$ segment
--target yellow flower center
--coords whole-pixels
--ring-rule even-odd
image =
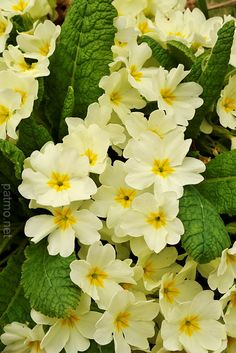
[[[190,337],[195,333],[195,332],[200,330],[199,319],[197,315],[190,315],[186,317],[181,321],[179,328],[179,331]]]
[[[110,99],[112,103],[118,106],[120,105],[122,98],[122,97],[119,92],[113,91],[110,95]]]
[[[175,36],[181,38],[185,38],[185,35],[181,32],[180,31],[172,32],[170,31],[168,34],[168,36]]]
[[[94,166],[96,164],[98,156],[90,149],[87,149],[83,155],[87,156],[89,160],[89,164],[92,166]]]
[[[47,56],[49,52],[50,48],[50,43],[46,42],[39,48],[39,50],[40,54],[44,56]]]
[[[74,312],[72,312],[70,316],[68,318],[62,319],[60,321],[61,326],[66,326],[72,328],[75,326],[75,325],[80,319],[76,313]]]
[[[1,125],[5,123],[11,118],[11,114],[10,110],[6,107],[2,105],[0,105],[0,125]]]
[[[65,190],[70,188],[70,176],[67,174],[61,174],[57,172],[52,172],[51,177],[47,184],[52,188],[53,188],[58,192]]]
[[[29,3],[29,1],[19,0],[18,1],[15,5],[12,6],[12,10],[16,11],[20,11],[23,12],[25,10]]]
[[[135,65],[131,65],[130,68],[130,73],[137,82],[140,82],[143,75],[142,72],[141,72],[137,70],[137,66]]]
[[[19,89],[14,90],[21,95],[21,107],[24,105],[27,99],[28,95],[26,92]]]
[[[37,63],[28,64],[23,58],[22,61],[19,62],[18,65],[20,69],[24,72],[33,70],[35,68],[36,64]]]
[[[228,113],[229,112],[236,110],[236,99],[232,98],[225,98],[222,102],[223,109]]]
[[[32,341],[27,343],[27,346],[30,350],[30,352],[38,353],[41,352],[40,344],[41,342],[37,340],[36,341]]]
[[[148,223],[156,229],[160,229],[162,227],[166,225],[166,216],[164,211],[160,210],[159,212],[151,212],[147,218],[146,221]]]
[[[145,22],[141,22],[138,26],[139,29],[142,33],[143,34],[149,33],[151,30],[149,26],[148,27],[148,23],[146,20]]]
[[[0,35],[1,35],[5,34],[6,28],[6,23],[3,21],[1,21],[0,24]]]
[[[128,327],[129,325],[130,313],[126,311],[119,313],[114,321],[114,324],[117,331],[119,332],[123,329]]]
[[[173,93],[171,89],[169,88],[164,88],[160,90],[160,93],[164,101],[169,105],[173,105],[174,100],[175,102],[176,97]]]
[[[125,208],[130,208],[132,202],[136,195],[136,191],[128,188],[120,188],[117,193],[115,197],[115,201],[116,201],[120,204]]]
[[[104,280],[108,277],[107,273],[102,270],[101,269],[97,267],[93,267],[87,275],[87,277],[90,283],[90,285],[93,285],[97,287],[104,287]]]
[[[164,178],[167,177],[174,172],[174,169],[170,166],[170,162],[169,159],[166,159],[162,160],[154,160],[152,170],[153,173],[160,176]]]
[[[234,293],[236,292],[232,293],[230,297],[230,301],[233,307],[236,308],[236,293]]]
[[[127,42],[123,42],[118,40],[115,40],[115,45],[121,48],[122,48],[126,47],[128,43]]]
[[[168,303],[173,304],[174,300],[175,297],[179,295],[179,289],[175,286],[175,282],[176,281],[173,280],[165,282],[163,288],[163,292],[164,298]]]
[[[151,277],[154,272],[153,263],[150,261],[148,261],[143,268],[144,274],[144,278],[147,279]]]
[[[236,255],[228,254],[227,252],[227,255],[226,260],[227,264],[235,264],[236,262]]]
[[[76,223],[76,218],[74,217],[70,208],[64,208],[62,209],[55,209],[54,214],[54,222],[57,226],[63,230],[65,230],[69,228],[72,225]]]

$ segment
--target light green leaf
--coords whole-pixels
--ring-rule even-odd
[[[9,258],[7,266],[4,268],[0,274],[0,336],[4,326],[9,323],[16,321],[23,323],[29,322],[31,321],[30,314],[31,309],[28,301],[26,300],[22,286],[20,285],[21,273],[21,266],[24,260],[24,257],[22,253],[17,255],[13,255]]]
[[[201,124],[205,115],[211,110],[215,102],[217,101],[221,91],[228,68],[228,65],[231,53],[231,49],[233,41],[235,29],[235,23],[233,20],[226,22],[218,32],[218,38],[205,67],[200,77],[198,82],[203,88],[203,92],[201,96],[205,102],[197,111],[194,118],[190,121],[189,125],[186,131],[186,137],[197,137],[199,130]]]
[[[74,96],[74,90],[72,86],[69,86],[68,89],[64,102],[64,105],[62,111],[60,124],[59,135],[60,139],[62,139],[68,132],[67,126],[65,122],[65,119],[72,116],[74,108],[75,97]]]
[[[61,34],[57,45],[57,49],[51,59],[50,71],[50,75],[45,81],[45,88],[48,98],[47,105],[49,118],[56,130],[58,127],[58,119],[61,115],[64,101],[69,86],[73,87],[75,94],[75,104],[73,114],[74,116],[85,117],[88,105],[96,101],[103,91],[97,86],[102,76],[109,74],[109,69],[108,64],[113,61],[111,47],[114,42],[115,29],[113,25],[113,20],[117,14],[115,9],[111,4],[113,0],[74,0],[68,12],[62,27]]]
[[[186,187],[185,190],[184,195],[180,200],[180,211],[178,216],[183,223],[185,231],[184,235],[182,237],[182,245],[186,252],[196,261],[200,263],[205,263],[209,262],[217,257],[221,256],[222,251],[230,246],[230,239],[223,222],[212,204],[199,193],[195,187]]]
[[[224,213],[232,215],[236,215],[236,149],[228,152],[223,153],[216,157],[207,164],[206,170],[204,174],[204,181],[198,185],[198,189],[204,197],[208,199],[215,207],[218,212],[222,214]]]
[[[28,298],[32,307],[44,314],[53,317],[67,317],[71,309],[75,309],[79,301],[80,295],[80,290],[72,282],[70,278],[70,264],[75,258],[75,254],[65,258],[58,255],[54,256],[49,256],[46,246],[46,240],[34,245],[28,246],[25,252],[26,256],[26,260],[22,268],[22,282],[25,292],[26,297]]]
[[[190,49],[184,44],[180,42],[175,40],[172,40],[167,42],[167,46],[172,56],[178,63],[182,63],[185,67],[187,70],[191,68],[196,59],[196,58],[191,49]]]
[[[174,67],[178,66],[177,65],[176,61],[173,59],[167,49],[163,48],[161,44],[156,41],[152,38],[147,36],[143,36],[142,38],[142,42],[146,42],[152,50],[152,56],[156,59],[160,66],[164,67],[165,69],[170,70]]]
[[[17,142],[17,146],[24,152],[25,156],[29,156],[34,150],[40,150],[43,145],[47,142],[51,140],[52,140],[52,138],[50,134],[46,128],[41,124],[39,124],[35,121],[33,117],[28,118],[30,119],[23,119],[19,125],[19,138]]]

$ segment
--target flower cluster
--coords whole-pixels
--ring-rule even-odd
[[[221,257],[205,265],[200,265],[185,255],[179,254],[176,246],[184,233],[184,227],[178,216],[180,199],[183,195],[184,186],[198,184],[204,179],[200,173],[205,171],[205,163],[188,155],[193,140],[186,139],[184,133],[195,112],[203,103],[201,85],[184,80],[189,73],[182,64],[168,71],[156,65],[152,58],[152,51],[147,43],[140,43],[139,38],[146,34],[165,43],[171,39],[181,41],[199,55],[207,48],[212,48],[216,41],[216,31],[224,24],[221,18],[206,19],[200,10],[185,10],[185,1],[169,0],[114,0],[113,4],[117,10],[115,43],[112,49],[114,59],[110,66],[110,75],[101,78],[99,85],[103,92],[98,101],[90,104],[85,120],[74,117],[67,117],[68,132],[61,143],[48,142],[40,150],[35,151],[25,160],[19,192],[22,196],[30,201],[29,207],[39,211],[26,222],[25,234],[35,244],[47,237],[49,255],[68,257],[79,247],[78,258],[70,264],[70,278],[81,290],[81,298],[76,309],[70,312],[67,318],[50,318],[32,309],[31,315],[35,325],[32,329],[25,324],[14,322],[6,326],[0,340],[6,345],[4,353],[60,353],[64,347],[66,353],[88,350],[91,338],[101,345],[107,345],[114,339],[115,353],[130,353],[132,349],[144,352],[162,353],[176,351],[191,353],[223,352],[232,353],[236,346],[235,320],[236,290],[234,283],[236,276],[236,243],[229,249],[224,250]],[[3,54],[1,63],[0,118],[1,137],[17,137],[15,130],[20,120],[30,116],[38,91],[37,77],[48,75],[49,56],[53,53],[60,28],[48,20],[34,24],[31,31],[16,35],[17,46],[9,45],[5,50],[5,44],[12,27],[11,17],[16,14],[31,13],[41,1],[2,0],[1,7],[2,35],[0,21],[0,36]],[[232,129],[236,127],[236,96],[233,76],[222,92],[217,108],[221,124]],[[205,277],[210,289],[206,290],[197,282],[197,272]],[[149,115],[143,108],[154,102],[155,107]],[[213,299],[215,288],[223,295],[220,300]]]
[[[45,19],[46,15],[53,11],[47,0],[32,0],[28,1],[20,0],[2,0],[0,6],[0,53],[2,54],[0,58],[0,78],[1,82],[0,99],[0,138],[5,139],[10,138],[17,139],[16,129],[21,120],[30,117],[33,109],[34,102],[38,97],[38,82],[37,78],[49,75],[49,58],[53,53],[55,49],[55,42],[60,33],[60,26],[56,26],[52,21]],[[29,18],[33,27],[27,32],[20,32],[16,37],[16,45],[11,44],[10,38],[14,19],[17,14]]]

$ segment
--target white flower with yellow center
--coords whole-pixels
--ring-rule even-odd
[[[148,350],[149,348],[148,338],[152,337],[155,333],[154,328],[154,323],[152,320],[157,316],[159,309],[158,304],[152,301],[139,300],[131,293],[125,290],[116,294],[113,298],[108,308],[96,325],[96,331],[94,337],[95,341],[102,345],[105,345],[109,343],[114,339],[115,349],[115,353],[131,353],[131,345],[142,350]]]
[[[129,53],[129,48],[131,44],[135,44],[136,43],[138,34],[136,30],[132,27],[130,27],[126,28],[118,29],[118,31],[115,35],[114,45],[111,48],[112,51],[115,57],[119,56],[124,57],[128,57]]]
[[[88,158],[84,156],[80,156],[75,149],[67,148],[61,144],[54,145],[53,142],[49,142],[44,145],[40,151],[34,151],[29,158],[26,159],[24,170],[22,174],[23,181],[19,187],[19,191],[25,198],[35,200],[38,204],[46,206],[58,207],[68,205],[73,201],[84,200],[90,199],[90,196],[96,193],[97,189],[96,185],[93,180],[89,177],[89,165]]]
[[[2,10],[7,12],[9,14],[14,16],[15,15],[22,15],[26,13],[34,6],[35,2],[35,0],[1,0],[1,5],[0,5]]]
[[[168,272],[177,272],[181,267],[175,263],[178,255],[177,251],[175,247],[169,247],[164,249],[158,254],[154,253],[150,253],[147,255],[139,258],[137,264],[142,267],[143,271],[143,282],[146,289],[150,291],[160,286],[160,281],[163,275]]]
[[[93,213],[86,209],[78,209],[81,203],[75,202],[70,205],[58,208],[47,208],[51,211],[52,215],[39,215],[32,217],[26,222],[25,231],[26,236],[31,237],[33,242],[37,243],[42,239],[48,236],[48,251],[50,255],[54,255],[59,254],[64,257],[70,256],[73,253],[75,244],[75,237],[83,244],[88,245],[92,244],[100,239],[100,235],[97,231],[102,228],[102,223]]]
[[[50,72],[48,68],[49,64],[49,61],[46,57],[44,60],[40,60],[39,62],[31,59],[27,59],[23,53],[17,48],[19,47],[14,47],[13,45],[9,45],[7,49],[3,52],[3,56],[4,62],[9,69],[25,77],[32,77],[36,78],[39,77],[48,76]]]
[[[54,2],[50,3],[52,2],[49,0],[35,0],[35,3],[33,7],[29,10],[29,14],[32,18],[34,20],[40,19],[48,15],[52,16],[49,18],[53,18],[53,9],[54,5],[53,4]]]
[[[106,166],[107,160],[107,152],[110,144],[109,134],[101,128],[96,124],[92,124],[88,126],[80,123],[75,127],[70,126],[70,119],[69,122],[69,134],[63,138],[63,144],[68,147],[72,148],[76,150],[80,156],[84,156],[88,159],[89,165],[89,171],[93,173],[97,173],[99,174],[103,172]]]
[[[222,304],[223,309],[225,309],[225,313],[224,313],[223,317],[226,327],[226,331],[228,336],[236,338],[236,286],[234,285],[220,300]]]
[[[176,244],[180,241],[180,237],[184,232],[184,228],[182,222],[177,217],[179,210],[179,204],[175,193],[169,192],[171,193],[164,193],[159,195],[158,200],[150,193],[145,193],[136,197],[133,202],[132,209],[127,211],[127,213],[123,215],[120,226],[126,234],[136,237],[143,236],[146,243],[150,250],[159,253],[168,244]]]
[[[157,101],[158,107],[159,109],[164,110],[175,119],[176,123],[180,125],[187,126],[188,124],[188,120],[190,120],[194,117],[195,111],[198,108],[202,105],[203,101],[199,96],[203,91],[202,87],[198,84],[194,82],[189,82],[181,83],[182,80],[188,75],[189,71],[184,71],[184,67],[181,63],[177,68],[174,68],[168,71],[161,67],[159,68],[157,73],[153,75],[152,84],[153,82],[153,89],[145,92],[145,98],[150,101]]]
[[[87,260],[76,260],[72,262],[70,266],[71,270],[70,275],[72,281],[79,286],[82,290],[93,298],[101,309],[106,309],[115,293],[120,292],[122,288],[119,283],[135,283],[133,276],[133,271],[127,263],[120,260],[116,260],[115,256],[116,256],[114,248],[109,243],[104,246],[99,242],[90,246],[86,259]]]
[[[41,346],[41,342],[45,334],[42,325],[37,325],[31,330],[27,325],[17,322],[13,322],[3,327],[4,331],[0,338],[2,343],[7,346],[3,349],[2,353],[47,353]]]
[[[211,289],[213,290],[217,289],[221,293],[226,293],[231,286],[233,285],[234,281],[236,278],[236,242],[235,242],[232,247],[233,248],[223,250],[220,261],[218,266],[215,270],[211,272],[208,278],[208,283]]]
[[[105,92],[99,99],[99,102],[101,106],[105,105],[112,108],[118,115],[121,119],[123,115],[129,113],[132,108],[140,109],[144,107],[146,103],[141,97],[137,90],[133,88],[128,81],[128,74],[125,68],[124,68],[117,72],[113,72],[110,76],[105,76],[100,80],[99,87],[103,88]]]
[[[144,10],[147,4],[147,0],[126,0],[125,2],[121,0],[113,0],[112,4],[116,9],[118,13],[118,16],[125,16],[130,15],[133,17],[134,17],[139,14],[142,10]]]
[[[59,25],[55,25],[52,21],[46,19],[43,23],[39,23],[35,28],[33,33],[23,33],[19,34],[16,38],[17,43],[20,49],[25,53],[25,57],[40,60],[51,56],[55,50],[56,44],[56,40],[60,34],[61,28]]]
[[[17,112],[21,115],[22,119],[29,117],[33,109],[34,102],[37,98],[38,88],[38,81],[32,77],[25,77],[23,78],[15,73],[15,72],[4,70],[0,72],[0,78],[1,86],[0,91],[4,89],[10,89],[21,95],[21,104]]]
[[[175,306],[171,312],[167,320],[163,320],[161,328],[161,334],[165,349],[172,351],[185,349],[189,353],[208,353],[209,350],[213,351],[221,348],[222,344],[226,337],[225,327],[220,323],[217,320],[221,317],[222,313],[220,302],[213,299],[214,293],[210,291],[202,291],[195,296],[192,301],[183,303]]]
[[[8,136],[14,139],[17,139],[17,135],[15,130],[22,118],[19,112],[19,109],[21,105],[21,94],[11,89],[5,89],[1,91],[0,92],[0,138],[5,140],[7,136]]]
[[[10,19],[2,15],[1,10],[0,11],[0,53],[4,51],[6,44],[6,42],[13,27],[13,25]]]
[[[80,299],[80,301],[77,308],[69,313],[68,317],[59,319],[60,318],[50,318],[40,313],[33,310],[31,315],[35,322],[51,326],[44,337],[41,343],[41,347],[48,353],[60,353],[64,347],[66,353],[75,353],[85,351],[90,347],[90,339],[93,339],[96,323],[101,317],[101,313],[90,311],[91,299],[86,294],[82,293]]]
[[[113,165],[107,165],[106,169],[99,179],[102,185],[98,189],[97,193],[93,198],[95,201],[90,208],[94,213],[100,217],[107,218],[106,220],[108,228],[112,228],[115,227],[116,233],[119,232],[119,224],[123,216],[131,206],[134,199],[138,194],[138,191],[128,186],[125,182],[126,172],[124,168],[124,163],[120,161],[116,160]]]
[[[147,132],[142,134],[139,140],[132,141],[132,148],[126,149],[124,151],[125,158],[129,158],[125,165],[128,173],[125,180],[127,184],[134,188],[141,190],[154,184],[154,188],[158,194],[161,189],[163,192],[170,191],[175,191],[180,198],[183,194],[183,185],[199,184],[204,178],[199,173],[204,172],[205,168],[205,164],[196,158],[186,157],[191,144],[191,139],[184,140],[184,135],[179,131],[173,130],[162,138],[155,134]]]
[[[159,299],[160,308],[163,315],[167,320],[169,316],[176,305],[185,302],[191,301],[197,293],[202,291],[201,285],[197,282],[192,280],[186,279],[182,273],[175,274],[171,272],[164,274],[160,282]]]
[[[229,82],[224,88],[221,92],[221,96],[217,103],[217,105],[216,110],[219,117],[220,123],[223,127],[228,127],[231,129],[235,129],[236,127],[236,75],[235,75],[231,77],[230,76]]]

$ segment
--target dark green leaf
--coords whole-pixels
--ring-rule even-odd
[[[172,56],[178,63],[182,63],[184,65],[187,70],[191,68],[194,63],[196,58],[191,49],[189,49],[186,45],[181,42],[174,40],[172,40],[167,42],[167,46]]]

